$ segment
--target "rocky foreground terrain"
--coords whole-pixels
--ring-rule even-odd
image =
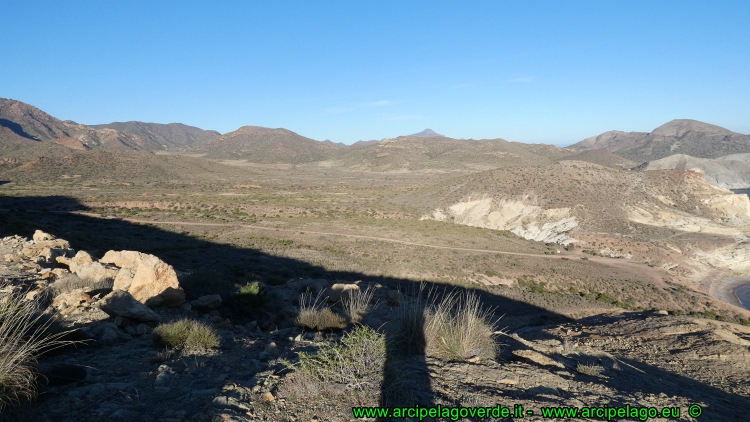
[[[55,320],[54,329],[74,329],[73,337],[83,341],[44,356],[39,362],[38,399],[4,408],[1,419],[31,421],[122,420],[195,421],[266,421],[353,420],[351,406],[408,405],[476,406],[521,405],[536,412],[528,420],[538,420],[541,406],[675,406],[681,410],[679,421],[743,421],[750,410],[749,352],[750,328],[732,323],[652,312],[615,310],[584,319],[550,318],[547,324],[530,326],[501,309],[494,309],[496,353],[493,358],[478,354],[449,359],[429,353],[389,353],[376,385],[315,379],[300,368],[300,358],[345,341],[355,326],[366,326],[387,335],[399,312],[417,301],[418,290],[397,291],[391,286],[308,278],[293,279],[276,286],[264,285],[264,300],[276,302],[275,312],[237,313],[236,304],[242,302],[242,290],[232,297],[213,295],[194,297],[182,290],[179,280],[183,276],[158,257],[134,251],[108,251],[100,258],[70,248],[68,242],[37,230],[33,239],[10,235],[0,242],[2,298],[14,293],[42,306]],[[209,325],[219,336],[219,347],[170,349],[156,341],[154,328],[187,318]],[[308,291],[327,301],[341,326],[321,331],[300,327],[300,294]],[[353,318],[342,304],[343,291],[371,291],[360,318]],[[689,417],[688,408],[696,403],[704,408],[701,418]],[[261,302],[246,302],[261,309]]]

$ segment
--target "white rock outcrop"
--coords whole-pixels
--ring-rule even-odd
[[[108,251],[100,261],[101,263],[112,264],[120,268],[115,277],[114,289],[127,291],[138,301],[150,307],[165,305],[171,307],[181,306],[185,301],[185,294],[179,283],[176,272],[173,267],[153,255],[132,251]]]
[[[451,221],[457,224],[500,230],[506,230],[526,239],[547,242],[566,244],[574,241],[567,233],[579,225],[576,218],[571,215],[569,208],[546,209],[520,200],[502,199],[495,200],[491,197],[484,197],[476,200],[471,199],[454,204],[444,209],[438,208],[431,215],[423,216],[421,220],[430,219],[440,221]]]

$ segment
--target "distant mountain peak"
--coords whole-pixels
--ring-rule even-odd
[[[422,137],[426,138],[433,137],[444,137],[444,135],[439,134],[432,130],[428,128],[420,132],[408,136]]]
[[[653,130],[651,134],[663,136],[681,136],[690,131],[695,132],[701,132],[712,135],[738,135],[735,133],[722,127],[699,121],[690,119],[675,119],[660,126]]]

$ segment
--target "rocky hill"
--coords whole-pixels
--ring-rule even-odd
[[[569,147],[581,151],[596,149],[606,149],[623,157],[639,163],[661,159],[677,153],[699,158],[716,158],[726,155],[750,152],[750,135],[745,135],[733,132],[721,127],[689,119],[677,119],[660,126],[649,133],[632,132],[628,133],[616,131],[607,132],[596,137],[588,138]]]
[[[281,128],[275,129],[256,126],[244,126],[235,131],[227,133],[191,150],[192,152],[205,153],[207,158],[222,159],[243,159],[257,163],[290,163],[295,164],[325,160],[337,155],[345,146],[328,141],[322,142],[307,138],[289,130]]]
[[[0,133],[0,149],[19,149],[33,144],[28,141],[56,143],[72,149],[147,150],[151,151],[163,149],[161,145],[136,135],[106,128],[100,130],[70,121],[62,121],[30,105],[11,99],[0,99],[0,125],[3,129]]]
[[[568,160],[583,161],[607,167],[611,167],[624,169],[628,169],[636,166],[638,164],[619,156],[605,149],[595,149],[593,150],[587,150],[577,154],[561,158],[557,161]]]
[[[178,123],[163,124],[134,121],[127,122],[115,122],[107,124],[93,125],[88,125],[95,129],[111,129],[130,134],[136,135],[154,144],[160,145],[166,149],[175,149],[188,148],[203,144],[222,134],[213,130],[204,130],[199,128]]]
[[[514,143],[502,139],[484,140],[459,140],[441,136],[427,137],[408,136],[384,140],[378,143],[362,147],[349,149],[334,159],[335,165],[355,170],[374,171],[474,171],[509,166],[521,166],[546,165],[559,158],[571,155],[570,151],[551,145]]]
[[[662,267],[696,282],[695,287],[709,291],[711,287],[701,281],[711,271],[723,271],[726,275],[750,272],[750,248],[747,244],[750,232],[750,200],[744,195],[737,195],[706,183],[701,174],[684,170],[628,171],[577,161],[566,161],[532,169],[520,167],[505,168],[463,176],[406,194],[402,198],[403,202],[424,210],[423,219],[452,222],[456,224],[510,231],[523,238],[547,242],[574,243],[599,255],[618,257]]]
[[[126,183],[137,181],[166,182],[171,181],[208,180],[214,177],[226,177],[242,173],[246,177],[247,173],[237,168],[197,158],[175,155],[157,155],[150,152],[106,150],[76,151],[57,145],[44,144],[20,151],[7,154],[2,158],[8,162],[0,161],[0,177],[12,180],[41,181],[65,180],[66,179],[108,181]]]
[[[741,154],[733,154],[713,159],[703,158],[698,158],[682,154],[675,154],[659,160],[651,161],[642,164],[634,169],[639,171],[672,169],[687,170],[702,173],[705,181],[715,186],[730,189],[745,189],[750,188],[750,152]]]

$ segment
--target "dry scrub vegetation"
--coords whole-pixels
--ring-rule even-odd
[[[37,373],[34,365],[39,357],[45,352],[70,344],[72,342],[63,339],[69,331],[53,333],[49,329],[54,321],[48,316],[43,314],[35,301],[26,301],[19,294],[11,293],[0,299],[0,410],[9,405],[18,403],[23,399],[33,398],[36,394]]]
[[[176,349],[207,349],[220,347],[220,338],[213,328],[203,323],[187,319],[182,320],[157,326],[153,332],[154,340],[158,343],[165,346]]]

